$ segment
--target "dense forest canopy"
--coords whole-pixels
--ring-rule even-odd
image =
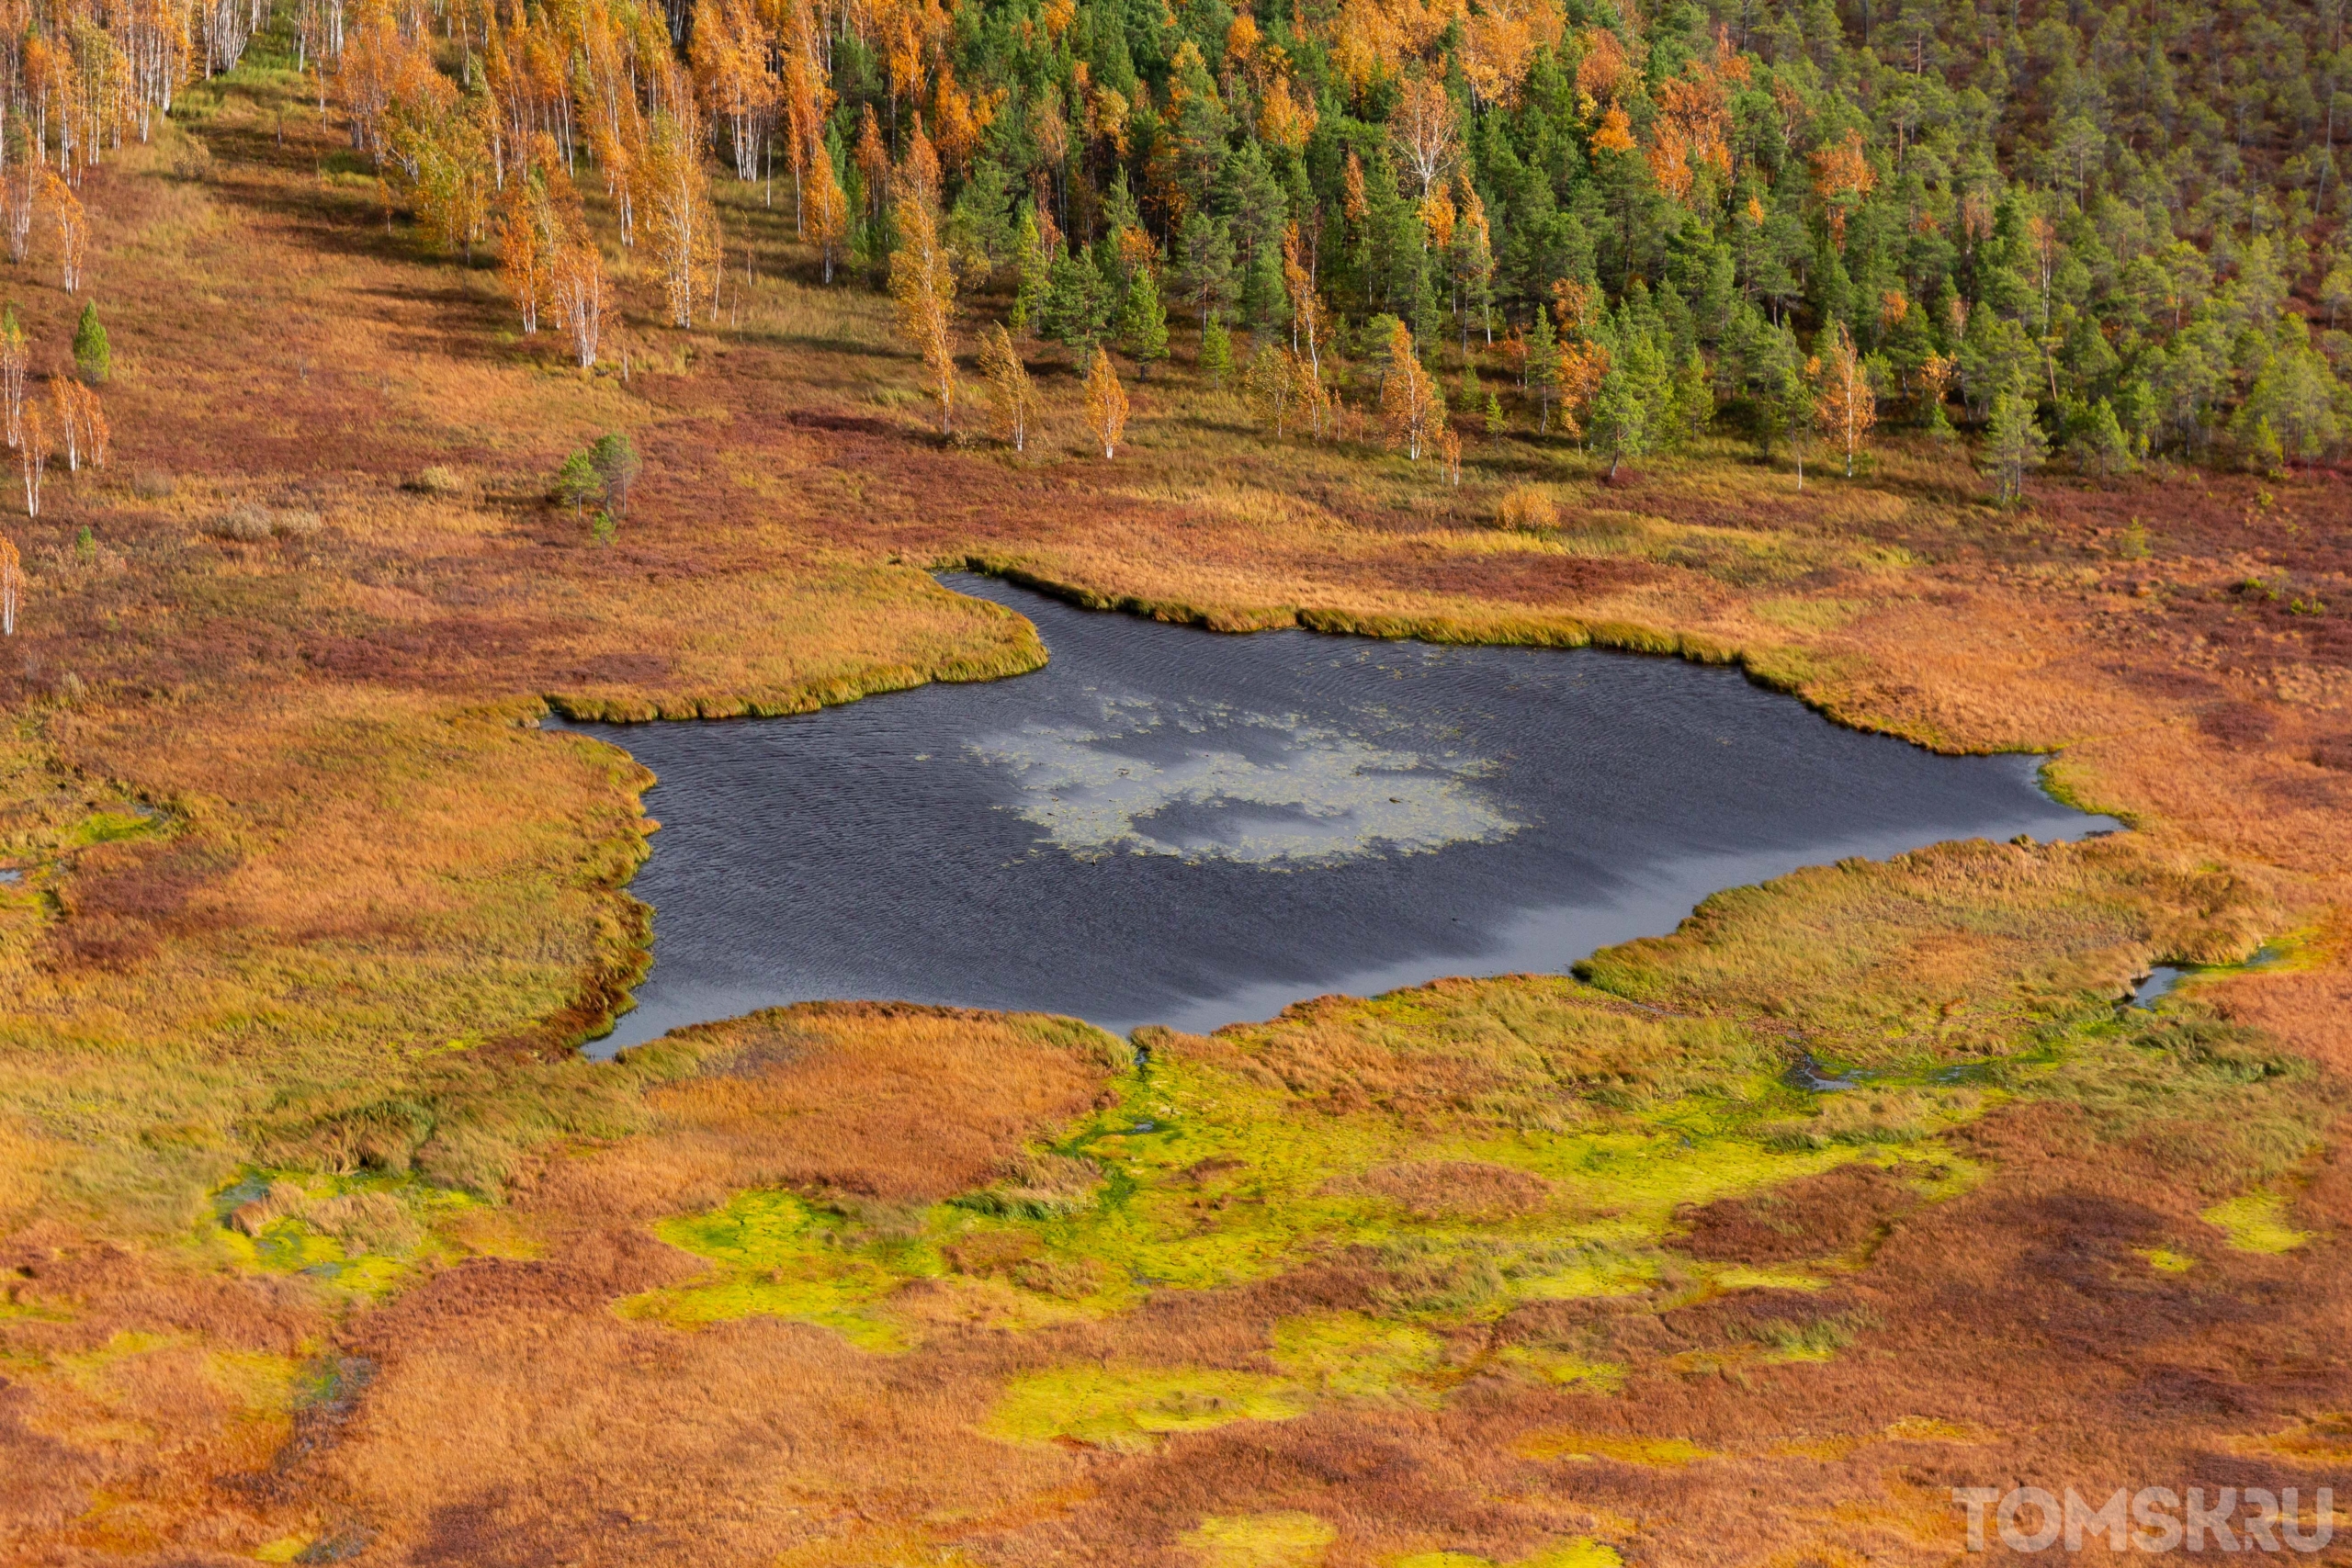
[[[362,156],[405,190],[428,234],[455,252],[496,248],[527,332],[548,321],[590,366],[610,292],[601,246],[650,240],[673,322],[714,307],[725,243],[709,179],[720,168],[788,210],[826,283],[878,285],[909,239],[903,195],[917,194],[942,375],[981,344],[953,334],[954,294],[994,280],[1015,333],[1126,350],[1148,372],[1177,323],[1212,375],[1254,358],[1230,333],[1280,345],[1284,370],[1249,380],[1276,423],[1334,431],[1351,389],[1388,388],[1399,354],[1459,383],[1418,389],[1498,429],[1522,420],[1621,454],[1674,443],[1721,421],[1771,444],[1828,437],[1850,457],[1871,423],[1983,428],[1998,468],[2018,471],[2054,446],[2103,471],[2158,453],[2269,468],[2331,458],[2345,437],[2352,252],[2341,231],[2346,1],[1681,0],[1295,0],[1244,11],[1216,0],[214,0],[188,6],[20,5],[6,37],[4,229],[20,259],[45,200],[70,231],[79,172],[168,108],[181,82],[236,64],[253,37],[272,32]],[[1510,411],[1476,377],[1502,373]],[[580,191],[609,204],[592,226]]]
[[[1311,295],[1333,319],[1322,345],[1382,357],[1393,315],[1427,352],[1487,350],[1555,417],[1608,427],[1649,412],[1663,440],[1736,404],[1752,427],[1785,423],[1849,344],[1875,391],[1924,425],[1993,421],[2006,397],[2030,400],[2041,431],[2103,468],[2154,450],[2275,464],[2327,457],[2341,439],[2352,255],[2339,248],[2338,118],[2345,104],[2345,5],[2075,3],[1674,1],[1653,11],[1596,0],[1358,0],[1238,12],[1220,0],[844,5],[821,11],[706,0],[692,16],[672,14],[718,145],[744,177],[771,176],[779,158],[804,209],[812,182],[843,193],[818,242],[878,268],[894,238],[881,186],[920,138],[937,159],[948,235],[967,254],[1022,276],[1016,321],[1075,344],[1118,333],[1139,270],[1177,315],[1290,340]],[[557,32],[598,25],[594,12],[525,24]]]

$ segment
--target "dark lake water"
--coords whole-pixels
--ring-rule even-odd
[[[991,580],[956,576],[948,586],[1016,608],[1037,624],[1051,654],[1045,671],[992,683],[928,686],[793,718],[576,727],[628,750],[660,775],[647,808],[664,824],[631,890],[654,907],[654,968],[603,1053],[685,1024],[812,998],[885,998],[1071,1013],[1120,1032],[1150,1021],[1194,1031],[1271,1015],[1291,1001],[1329,991],[1372,994],[1447,975],[1562,970],[1600,945],[1669,930],[1707,893],[1850,855],[1876,857],[1955,837],[2075,837],[2116,824],[2059,806],[2039,789],[2032,758],[1941,758],[1898,740],[1849,732],[1725,669],[1602,651],[1446,648],[1282,632],[1231,637],[1081,610]]]

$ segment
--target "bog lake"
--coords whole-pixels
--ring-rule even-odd
[[[1562,971],[1600,946],[1673,928],[1708,893],[1850,856],[1875,858],[1959,837],[2075,839],[2118,824],[2064,807],[2040,789],[2035,758],[1946,756],[1842,728],[1729,669],[1616,652],[1394,643],[1290,630],[1233,636],[1081,609],[989,578],[949,575],[947,587],[1013,608],[1037,626],[1050,654],[1042,671],[983,683],[931,685],[786,718],[569,727],[623,747],[659,775],[646,808],[663,824],[630,892],[653,906],[653,966],[601,1055],[683,1026],[798,1000],[872,998],[1073,1014],[1119,1032],[1147,1022],[1201,1032],[1329,991],[1368,996],[1445,976]]]

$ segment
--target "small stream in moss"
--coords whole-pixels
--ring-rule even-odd
[[[876,998],[1070,1013],[1119,1032],[1148,1022],[1203,1031],[1331,990],[1365,996],[1448,975],[1561,971],[1599,946],[1672,929],[1708,893],[1849,856],[1878,857],[1955,837],[2073,838],[2117,825],[2059,805],[2041,790],[2030,757],[1952,758],[1843,728],[1725,669],[1609,651],[1441,647],[1283,631],[1234,637],[1084,610],[993,580],[954,575],[949,587],[1015,608],[1037,625],[1051,655],[1044,671],[991,683],[927,686],[791,718],[573,727],[626,749],[659,774],[647,808],[664,824],[631,891],[654,908],[654,966],[602,1054],[683,1026],[802,999]]]

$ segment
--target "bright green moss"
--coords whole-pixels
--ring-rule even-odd
[[[2133,1249],[2151,1268],[2163,1272],[2175,1273],[2185,1273],[2192,1269],[2197,1262],[2193,1258],[2162,1247]]]
[[[1601,1433],[1571,1429],[1555,1429],[1523,1439],[1515,1450],[1523,1458],[1544,1461],[1577,1461],[1611,1460],[1661,1468],[1677,1468],[1717,1457],[1713,1452],[1679,1438],[1653,1438],[1629,1434]]]
[[[157,829],[158,820],[154,816],[126,807],[109,807],[96,810],[71,825],[63,834],[61,848],[72,849],[147,836]]]
[[[1308,1568],[1320,1562],[1339,1533],[1334,1527],[1314,1516],[1295,1511],[1246,1516],[1211,1517],[1180,1539],[1202,1568]]]
[[[1708,1276],[1707,1284],[1716,1291],[1769,1290],[1819,1291],[1827,1282],[1816,1275],[1799,1269],[1734,1266],[1720,1269]]]
[[[990,1436],[1015,1442],[1045,1442],[1065,1438],[1107,1449],[1130,1451],[1147,1449],[1169,1433],[1208,1429],[1244,1420],[1284,1420],[1304,1413],[1307,1401],[1302,1390],[1283,1379],[1256,1373],[1199,1369],[1116,1368],[1073,1364],[1016,1378],[1009,1386],[986,1427]]]
[[[658,1228],[662,1240],[718,1265],[705,1276],[685,1285],[633,1298],[621,1306],[625,1315],[657,1318],[684,1325],[764,1314],[829,1326],[868,1350],[904,1349],[902,1335],[876,1313],[876,1305],[908,1279],[944,1272],[935,1248],[903,1237],[859,1244],[850,1239],[847,1220],[780,1190],[754,1190],[740,1194],[717,1211],[671,1219]]]
[[[1589,1538],[1577,1538],[1515,1562],[1508,1568],[1621,1568],[1623,1559],[1613,1547]],[[1386,1568],[1497,1568],[1491,1560],[1473,1554],[1455,1551],[1429,1551],[1391,1560]]]
[[[1437,1335],[1417,1325],[1385,1322],[1354,1312],[1279,1319],[1272,1329],[1272,1360],[1283,1373],[1329,1398],[1434,1401],[1432,1380],[1443,1357],[1444,1343]]]
[[[1520,1369],[1544,1382],[1564,1386],[1578,1386],[1599,1393],[1614,1393],[1622,1387],[1627,1370],[1623,1364],[1594,1361],[1568,1352],[1534,1346],[1510,1345],[1498,1351],[1496,1359],[1503,1365]]]
[[[870,1347],[910,1343],[921,1330],[895,1319],[890,1297],[910,1279],[978,1274],[1014,1303],[994,1315],[1004,1327],[1128,1310],[1155,1289],[1216,1289],[1268,1277],[1341,1248],[1369,1249],[1395,1281],[1378,1311],[1385,1345],[1340,1386],[1318,1370],[1304,1338],[1276,1348],[1299,1359],[1301,1379],[1337,1396],[1429,1394],[1414,1359],[1430,1351],[1407,1326],[1494,1320],[1525,1301],[1639,1294],[1668,1272],[1667,1243],[1679,1209],[1780,1185],[1865,1156],[1898,1165],[1920,1137],[1976,1114],[1982,1096],[1921,1092],[1900,1134],[1850,1120],[1822,1138],[1783,1136],[1824,1100],[1757,1068],[1770,1058],[1745,1032],[1708,1021],[1660,1023],[1561,981],[1518,990],[1415,991],[1351,1005],[1350,1021],[1402,1059],[1442,1057],[1444,1072],[1491,1083],[1476,1111],[1407,1117],[1372,1104],[1340,1111],[1231,1057],[1163,1042],[1148,1069],[1125,1078],[1118,1100],[1045,1150],[1064,1167],[1088,1161],[1102,1176],[1047,1204],[992,1188],[932,1207],[904,1235],[882,1237],[783,1191],[745,1193],[717,1210],[664,1223],[662,1236],[715,1266],[699,1280],[628,1303],[625,1312],[692,1324],[762,1313],[827,1325]],[[1927,1180],[1949,1180],[1956,1162],[1945,1157]],[[1554,1041],[1541,1060],[1526,1040]]]
[[[424,1182],[411,1175],[369,1171],[340,1176],[247,1169],[238,1181],[212,1194],[210,1216],[197,1235],[198,1244],[240,1268],[261,1272],[300,1273],[356,1297],[379,1298],[402,1284],[421,1261],[463,1256],[471,1249],[452,1239],[448,1227],[485,1207],[470,1194]],[[235,1217],[257,1204],[264,1223],[249,1234]]]
[[[2258,1190],[2216,1204],[2201,1212],[2200,1219],[2226,1232],[2229,1245],[2237,1250],[2273,1255],[2290,1251],[2310,1239],[2310,1234],[2293,1229],[2288,1222],[2289,1201],[2284,1195],[2267,1190]]]

